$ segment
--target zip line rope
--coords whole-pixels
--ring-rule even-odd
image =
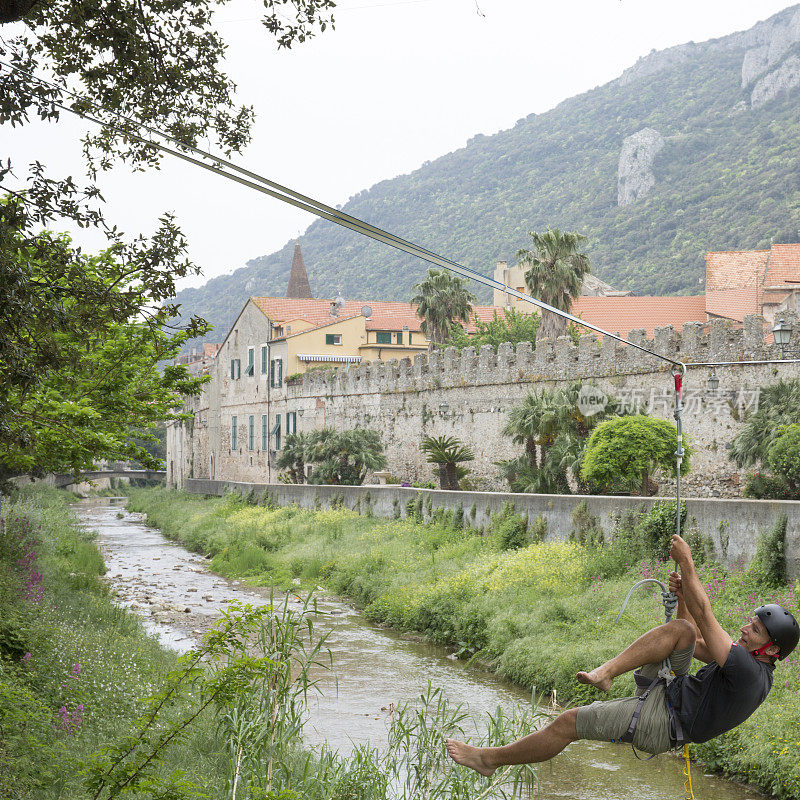
[[[129,139],[137,141],[279,200],[443,268],[541,308],[576,324],[594,331],[684,370],[684,364],[603,329],[529,295],[517,291],[506,285],[402,238],[291,189],[215,155],[179,141],[165,132],[122,114],[105,109],[72,91],[41,78],[30,72],[0,60],[1,65],[79,100],[92,108],[112,115],[200,157],[196,158],[186,153],[97,117],[85,111],[80,111],[54,100],[49,101],[58,108],[110,129]],[[207,163],[199,159],[210,159],[216,166]],[[232,170],[236,175],[224,170]]]

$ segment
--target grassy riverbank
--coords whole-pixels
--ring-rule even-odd
[[[651,556],[658,551],[663,519],[627,520],[617,529],[614,547],[597,543],[598,532],[589,518],[578,523],[582,542],[542,543],[540,525],[528,526],[511,512],[496,519],[486,537],[464,529],[458,520],[441,516],[433,523],[379,519],[344,510],[307,511],[292,507],[276,509],[250,505],[238,498],[209,499],[163,490],[132,490],[130,508],[147,512],[149,522],[194,550],[212,555],[211,568],[224,575],[266,585],[314,587],[318,584],[356,600],[371,619],[405,630],[418,631],[468,657],[474,654],[520,685],[556,692],[560,700],[580,703],[594,698],[593,690],[575,683],[574,672],[602,662],[663,617],[660,598],[644,590],[637,592],[618,626],[613,622],[629,586],[643,577],[666,577],[668,565]],[[779,797],[800,799],[800,678],[796,656],[777,665],[773,691],[758,712],[737,730],[692,750],[704,761],[730,775],[753,783]],[[743,623],[756,604],[779,601],[798,614],[798,585],[774,585],[771,557],[779,532],[772,531],[772,541],[752,569],[727,571],[710,561],[700,567],[719,619],[732,633]],[[632,694],[631,679],[616,681],[614,695]],[[702,548],[701,536],[695,535],[695,548]]]
[[[134,720],[144,711],[144,700],[161,687],[169,671],[176,666],[176,655],[161,648],[144,630],[135,617],[115,607],[101,578],[105,570],[101,554],[87,532],[78,523],[68,505],[69,495],[56,490],[36,489],[3,504],[5,525],[0,538],[0,797],[18,800],[79,800],[92,796],[83,785],[81,766],[94,752],[115,742],[130,732]],[[173,751],[158,765],[155,773],[165,775],[186,765],[186,752],[191,753],[192,780],[200,787],[214,786],[219,776],[219,746],[211,719],[203,717],[191,731],[183,752]]]
[[[386,747],[361,745],[346,757],[325,747],[308,752],[301,742],[307,695],[314,692],[308,671],[316,664],[329,664],[323,641],[315,630],[316,613],[308,606],[298,611],[287,602],[257,608],[237,607],[226,613],[194,650],[179,658],[148,636],[135,616],[115,607],[103,581],[104,563],[91,535],[77,521],[65,492],[36,488],[5,502],[0,540],[0,800],[105,800],[128,797],[132,800],[312,800],[442,800],[486,796],[529,799],[536,772],[529,768],[507,768],[486,779],[467,769],[453,769],[442,743],[443,735],[464,738],[465,715],[434,687],[412,704],[394,709]],[[485,731],[475,742],[495,745],[516,739],[535,724],[531,709],[510,716],[499,713],[485,720]]]

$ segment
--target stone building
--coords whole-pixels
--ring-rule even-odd
[[[477,459],[470,465],[475,484],[486,489],[502,489],[495,462],[519,456],[519,449],[501,433],[509,409],[531,390],[591,380],[603,393],[670,420],[672,413],[671,377],[662,362],[633,348],[585,334],[576,346],[568,337],[512,347],[436,351],[430,354],[412,305],[405,303],[250,297],[214,359],[205,366],[212,378],[201,397],[192,400],[192,421],[167,426],[167,482],[180,487],[190,477],[265,483],[277,481],[275,459],[287,434],[330,426],[338,429],[373,428],[381,432],[390,471],[400,480],[430,480],[433,472],[418,448],[422,435],[454,435],[474,450]],[[800,245],[775,245],[769,250],[746,254],[708,253],[708,295],[699,297],[669,298],[631,297],[594,285],[599,294],[578,298],[576,311],[586,320],[659,353],[689,363],[684,431],[696,452],[686,489],[698,496],[738,496],[743,475],[727,458],[726,450],[763,386],[797,375],[797,364],[738,364],[734,362],[786,357],[798,350],[797,291],[800,287]],[[769,328],[778,312],[794,327],[793,342],[785,353],[773,345]],[[726,362],[716,369],[720,389],[706,389],[709,362]],[[479,319],[488,320],[501,309],[492,306],[473,309]],[[770,311],[772,320],[746,312],[755,310]]]
[[[454,435],[474,450],[477,459],[469,465],[475,486],[485,489],[502,489],[495,462],[520,455],[520,448],[501,434],[509,409],[536,388],[563,386],[572,381],[592,382],[606,396],[614,395],[632,408],[644,408],[652,415],[671,419],[673,409],[672,378],[663,361],[607,338],[602,342],[587,334],[576,345],[566,336],[553,343],[501,345],[496,354],[490,346],[422,353],[415,357],[353,364],[337,369],[311,371],[279,386],[272,385],[269,374],[230,376],[230,358],[241,358],[265,332],[253,303],[219,353],[216,375],[197,404],[192,423],[171,424],[168,429],[168,482],[179,487],[190,477],[264,483],[277,482],[274,459],[287,432],[313,430],[328,426],[336,429],[373,428],[380,432],[391,473],[401,480],[431,480],[434,474],[418,446],[423,435]],[[763,386],[797,375],[797,364],[741,364],[737,362],[781,357],[777,347],[765,341],[763,318],[750,316],[738,327],[724,320],[685,324],[680,334],[670,327],[658,328],[650,340],[643,330],[630,332],[629,339],[656,352],[686,361],[684,432],[694,451],[692,472],[685,480],[686,493],[696,496],[739,496],[743,475],[727,457],[727,448]],[[716,370],[720,388],[708,389],[709,362],[726,362]],[[794,338],[787,355],[797,353],[800,331],[794,319]],[[662,491],[669,491],[670,482],[661,480]]]

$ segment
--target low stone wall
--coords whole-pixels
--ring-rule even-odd
[[[611,531],[615,519],[627,511],[645,511],[659,498],[608,496],[519,494],[492,492],[459,492],[402,487],[394,485],[343,486],[251,483],[189,479],[186,488],[188,492],[220,496],[226,491],[266,493],[279,505],[295,505],[305,508],[326,508],[338,501],[351,510],[357,508],[383,518],[406,517],[406,504],[421,494],[432,509],[455,510],[460,504],[464,511],[465,522],[475,528],[482,528],[489,524],[491,514],[500,511],[506,503],[512,503],[518,513],[527,514],[531,520],[542,515],[547,521],[547,539],[566,540],[573,528],[572,513],[580,503],[586,502],[590,514],[598,518],[604,530]],[[688,526],[696,526],[699,531],[713,540],[719,560],[729,565],[741,561],[748,562],[754,555],[759,534],[771,527],[780,515],[787,515],[786,551],[787,567],[791,577],[800,577],[800,501],[685,498]]]

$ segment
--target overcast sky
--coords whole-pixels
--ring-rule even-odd
[[[418,168],[422,163],[464,146],[475,133],[490,134],[513,125],[521,117],[546,111],[564,99],[610,81],[644,54],[688,41],[701,41],[745,29],[791,4],[784,0],[425,0],[339,0],[335,28],[289,51],[278,51],[259,22],[258,0],[233,0],[219,11],[217,25],[229,43],[228,70],[239,86],[239,101],[254,105],[257,117],[252,144],[236,161],[272,179],[334,206],[377,182]],[[193,286],[242,266],[249,259],[272,252],[306,229],[313,219],[303,212],[187,165],[164,162],[161,171],[142,174],[120,168],[98,180],[107,202],[107,216],[128,234],[152,232],[159,214],[172,210],[189,239],[192,258],[203,267],[204,276],[183,282]],[[36,158],[47,165],[52,175],[81,177],[80,124],[64,118],[58,123],[1,131],[0,157],[10,155],[17,171]],[[103,243],[80,232],[75,237],[86,247],[98,248]]]

